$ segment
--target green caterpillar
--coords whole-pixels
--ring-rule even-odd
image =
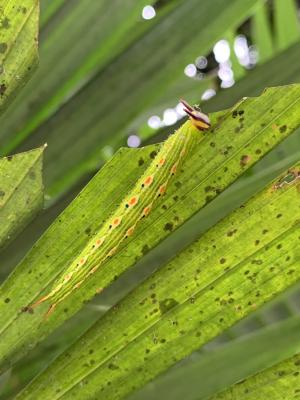
[[[47,315],[51,313],[55,307],[75,290],[87,279],[93,274],[111,257],[117,252],[121,243],[134,233],[138,223],[150,213],[155,201],[164,194],[171,178],[176,172],[195,143],[200,131],[207,130],[210,126],[209,118],[197,108],[190,105],[182,100],[184,111],[191,117],[188,121],[164,142],[160,150],[150,165],[137,182],[135,186],[121,203],[114,213],[101,228],[93,240],[83,250],[54,284],[52,290],[45,296],[41,298],[30,307],[34,307],[46,301],[51,302]]]

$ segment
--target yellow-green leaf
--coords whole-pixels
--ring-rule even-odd
[[[300,388],[299,384],[300,368],[300,354],[296,354],[296,355],[262,372],[257,374],[243,382],[237,384],[231,389],[210,399],[213,400],[231,400],[235,399],[242,400],[264,400],[267,398],[274,400],[290,400],[299,398]]]
[[[42,167],[44,147],[31,151],[0,159],[0,250],[6,246],[34,217],[43,205],[43,194]]]
[[[211,229],[190,246],[144,282],[91,327],[82,337],[57,359],[23,391],[19,394],[18,399],[29,400],[41,397],[46,400],[63,399],[94,399],[103,398],[113,400],[122,399],[130,393],[139,388],[241,319],[255,310],[300,279],[299,261],[300,249],[296,244],[299,239],[299,185],[298,175],[300,168],[299,164],[274,181],[268,187]],[[293,173],[293,179],[287,177]]]
[[[15,96],[18,89],[26,82],[37,63],[38,20],[39,16],[39,0],[2,0],[0,8],[0,112],[4,110],[7,106],[8,100]]]

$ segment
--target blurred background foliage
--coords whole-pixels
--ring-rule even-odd
[[[182,97],[193,103],[199,103],[204,111],[209,112],[228,108],[244,96],[257,96],[265,87],[300,82],[300,44],[299,1],[291,0],[159,0],[155,1],[117,0],[112,1],[100,0],[41,0],[40,31],[40,65],[34,76],[0,119],[0,154],[4,156],[40,146],[47,142],[44,173],[47,207],[15,241],[2,252],[0,275],[2,281],[55,218],[78,193],[95,172],[122,146],[134,147],[162,140],[179,125],[184,113],[176,100]],[[5,388],[0,399],[9,398],[59,354],[109,308],[153,271],[172,257],[175,248],[181,249],[244,201],[282,171],[300,158],[299,131],[297,131],[249,171],[207,207],[150,253],[131,271],[125,274],[102,295],[98,297],[4,375],[0,381]],[[254,332],[262,332],[272,326],[279,332],[283,329],[281,323],[299,323],[300,307],[300,294],[297,286],[274,302],[233,327],[200,351],[209,354],[221,347],[226,355],[226,345],[237,346],[235,363],[244,357],[238,341]],[[198,354],[193,354],[183,365],[197,361]],[[199,368],[206,369],[205,360]],[[164,381],[157,386],[163,388]]]

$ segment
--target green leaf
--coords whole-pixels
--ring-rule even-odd
[[[43,194],[42,167],[44,147],[38,149],[0,159],[0,250],[4,248],[36,215],[43,206]]]
[[[300,362],[300,354],[297,354],[292,357],[260,373],[255,375],[247,380],[236,385],[231,389],[223,393],[212,398],[211,400],[229,400],[233,399],[250,400],[264,400],[270,397],[275,400],[279,400],[296,399],[299,395],[300,391],[299,386]]]
[[[300,40],[300,26],[298,16],[298,11],[296,7],[296,2],[293,0],[274,0],[274,25],[276,37],[276,46],[278,51],[285,49],[289,46],[296,42]]]
[[[36,87],[38,80],[40,89],[27,95],[26,101],[19,100],[13,115],[9,114],[2,123],[1,132],[1,142],[7,152],[22,142],[22,148],[32,147],[41,141],[48,141],[49,147],[45,162],[45,180],[48,194],[54,196],[67,189],[87,172],[99,166],[99,160],[103,159],[102,154],[103,147],[116,137],[124,139],[128,133],[127,127],[142,113],[154,104],[165,92],[183,73],[184,67],[195,59],[200,53],[206,54],[225,31],[238,26],[251,12],[258,0],[231,1],[223,0],[206,0],[201,2],[197,0],[181,1],[166,9],[162,8],[162,17],[149,25],[143,21],[132,25],[128,28],[123,19],[126,13],[122,10],[125,4],[123,0],[119,3],[124,4],[117,14],[112,1],[109,9],[113,19],[119,17],[112,26],[111,19],[106,20],[110,31],[119,25],[117,50],[112,39],[101,43],[101,50],[92,49],[89,58],[93,60],[95,51],[97,61],[94,65],[92,77],[88,74],[82,74],[80,80],[68,80],[68,91],[57,81],[67,76],[77,76],[71,60],[79,71],[86,71],[89,62],[85,61],[83,67],[79,64],[84,57],[74,51],[82,53],[82,45],[88,58],[88,43],[82,43],[82,34],[77,27],[75,45],[73,36],[70,45],[73,55],[68,62],[60,63],[55,70],[60,79],[45,71],[53,66],[48,62],[47,67],[39,69],[42,76],[50,76],[47,80],[40,79],[40,75],[36,74],[36,80],[30,83]],[[65,41],[58,44],[53,38],[67,31],[69,36],[70,22],[64,21],[59,32],[55,30],[49,38],[49,47],[41,47],[41,64],[50,58],[56,60],[68,45]],[[85,24],[89,27],[95,15],[93,8],[101,6],[92,0],[93,5],[85,7]],[[137,8],[141,13],[141,8],[136,4],[129,21],[136,21]],[[43,92],[52,99],[50,104],[44,104]],[[57,111],[58,106],[67,98],[69,101]],[[99,27],[100,31],[96,37],[98,47],[102,31]],[[70,20],[79,21],[73,14],[69,15]],[[56,156],[63,149],[64,155],[61,159]],[[35,104],[30,109],[26,106],[28,101]],[[126,42],[126,47],[120,39],[120,35]],[[123,22],[127,28],[125,35]],[[42,55],[48,51],[47,58]],[[34,130],[36,135],[30,135]]]
[[[130,397],[130,400],[154,400],[158,398],[177,400],[184,398],[188,400],[204,400],[235,383],[240,381],[289,357],[300,351],[300,339],[299,335],[300,323],[300,317],[298,316],[262,329],[254,333],[235,340],[214,350],[198,354],[177,368],[170,371],[158,378]]]
[[[42,0],[41,5],[41,14],[40,27],[42,27],[48,23],[51,19],[62,7],[66,5],[67,1],[65,0]]]
[[[38,56],[37,51],[38,25],[39,11],[39,4],[38,0],[16,0],[12,1],[8,0],[2,0],[0,11],[0,114],[4,111],[12,97],[16,95],[17,90],[21,88],[28,79],[37,63]]]
[[[258,4],[255,14],[253,16],[251,28],[252,28],[252,36],[253,42],[256,47],[258,51],[259,58],[259,62],[262,63],[266,61],[272,57],[274,52],[270,22],[270,19],[266,2],[263,0]]]
[[[149,278],[106,314],[84,335],[32,382],[17,398],[27,400],[42,397],[46,400],[58,398],[63,399],[103,398],[120,399],[137,389],[198,348],[299,280],[300,271],[297,267],[300,259],[300,249],[294,245],[298,238],[300,225],[297,216],[299,212],[299,182],[297,178],[300,168],[298,164],[249,201],[241,208],[216,225],[179,255]],[[289,184],[283,184],[292,170],[295,179]]]
[[[122,251],[114,256],[95,277],[57,308],[56,314],[45,323],[43,317],[48,305],[37,308],[33,314],[23,313],[21,309],[34,301],[44,291],[48,291],[54,280],[79,253],[99,228],[99,226],[111,213],[150,162],[157,146],[151,146],[135,150],[121,149],[91,181],[75,200],[58,218],[27,255],[3,285],[1,289],[0,310],[1,325],[0,356],[3,364],[13,363],[58,326],[82,307],[82,304],[94,295],[98,288],[106,287],[144,255],[199,210],[211,201],[250,167],[300,125],[299,104],[300,84],[285,87],[268,89],[258,98],[242,100],[232,111],[210,115],[214,128],[201,142],[199,146],[186,162],[184,170],[170,188],[163,202],[141,225],[136,234]]]

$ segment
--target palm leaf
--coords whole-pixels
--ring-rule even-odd
[[[19,394],[18,399],[31,399],[41,397],[45,399],[100,398],[120,399],[142,386],[169,367],[212,339],[234,323],[249,314],[300,279],[300,271],[296,268],[300,258],[299,250],[294,245],[299,233],[299,222],[295,216],[299,213],[299,205],[296,200],[299,196],[298,165],[291,168],[294,172],[294,181],[287,185],[286,173],[254,197],[241,208],[216,225],[199,239],[143,283],[90,328],[82,337],[57,359],[23,391]],[[286,220],[283,225],[280,218]]]
[[[277,364],[275,366],[255,375],[247,380],[236,385],[231,389],[223,393],[212,398],[211,400],[220,400],[236,398],[243,399],[264,399],[268,396],[272,395],[272,399],[276,400],[280,400],[296,398],[298,397],[299,389],[300,355],[298,354],[289,359]]]
[[[200,400],[209,399],[216,393],[255,374],[259,371],[272,366],[299,352],[300,344],[299,334],[300,322],[299,316],[295,316],[234,340],[227,344],[218,347],[213,350],[200,353],[176,368],[174,368],[131,396],[129,400],[153,400],[159,398],[178,400],[184,397],[188,400]],[[244,399],[243,394],[237,398]]]
[[[7,0],[1,1],[0,18],[0,113],[6,109],[9,100],[16,95],[17,90],[27,81],[37,63],[37,48],[38,28],[39,6],[38,0],[11,1]]]
[[[42,207],[44,202],[43,195],[42,166],[44,147],[28,152],[0,159],[0,245],[0,251],[10,242],[14,239],[17,234],[35,217]]]

